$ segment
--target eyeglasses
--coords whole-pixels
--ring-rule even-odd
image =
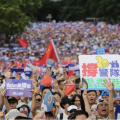
[[[42,99],[36,99],[36,101],[40,102]]]
[[[28,111],[28,109],[26,108],[20,108],[21,113],[23,111]]]
[[[74,113],[78,110],[70,110],[70,113]]]
[[[91,108],[91,111],[97,111],[97,108]]]

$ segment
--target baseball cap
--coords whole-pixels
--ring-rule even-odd
[[[10,102],[12,100],[18,103],[18,100],[14,97],[8,97],[7,100],[8,98],[8,102]]]
[[[19,111],[19,108],[23,107],[21,106],[26,106],[27,107],[29,112],[30,112],[30,107],[29,109],[28,105],[23,102],[19,103],[16,107]]]
[[[102,99],[99,99],[97,102],[97,108],[101,103],[105,103],[110,104],[108,102]]]
[[[8,120],[14,120],[14,118],[20,113],[17,109],[13,109],[9,111],[8,114]]]
[[[74,109],[77,110],[79,110],[76,108],[78,107],[74,105],[70,105],[67,109],[68,112]]]
[[[101,94],[101,96],[109,96],[109,91],[108,90],[104,90]]]

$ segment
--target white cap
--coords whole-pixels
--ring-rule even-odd
[[[78,107],[74,105],[70,105],[67,109],[68,112],[74,109],[77,110],[79,110],[76,108]]]
[[[13,109],[9,111],[8,114],[8,120],[14,120],[15,117],[19,114],[21,113],[16,109]]]

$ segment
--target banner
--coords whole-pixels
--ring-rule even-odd
[[[5,87],[7,91],[6,94],[6,96],[18,96],[31,97],[32,93],[31,94],[32,86],[32,80],[22,80],[10,79],[6,79]]]
[[[88,84],[88,89],[91,90],[102,90],[106,89],[102,84],[104,79],[106,78],[110,78],[114,85],[115,90],[120,90],[120,59],[119,55],[80,55],[79,58],[80,75],[82,81],[82,79],[83,77],[86,81],[86,87]]]
[[[105,50],[109,49],[107,48],[100,48],[96,49],[96,54],[99,55],[105,54],[109,54],[109,52]]]

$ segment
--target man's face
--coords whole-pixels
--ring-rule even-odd
[[[108,102],[109,100],[109,96],[105,96],[107,95],[103,96],[102,95],[102,99]]]
[[[42,102],[42,99],[40,95],[37,95],[36,98],[36,107],[37,107],[41,106]]]
[[[16,101],[13,100],[9,101],[10,110],[11,109],[16,109],[17,103]]]
[[[73,96],[77,94],[74,90],[70,95],[70,96],[72,100]]]
[[[97,97],[95,92],[89,92],[88,95],[88,101],[90,104],[94,104],[96,101],[96,99]]]
[[[59,87],[62,91],[64,87],[64,82],[61,82],[59,86]]]
[[[55,102],[59,102],[60,104],[61,100],[61,99],[59,95],[57,94],[54,95],[54,100]]]
[[[76,120],[86,120],[88,118],[84,115],[77,115],[75,119]]]
[[[108,116],[109,112],[109,105],[106,103],[101,103],[100,105],[99,103],[98,110],[97,108],[98,113],[101,117]]]
[[[42,94],[42,98],[44,98],[46,93],[51,90],[49,89],[44,89]]]

